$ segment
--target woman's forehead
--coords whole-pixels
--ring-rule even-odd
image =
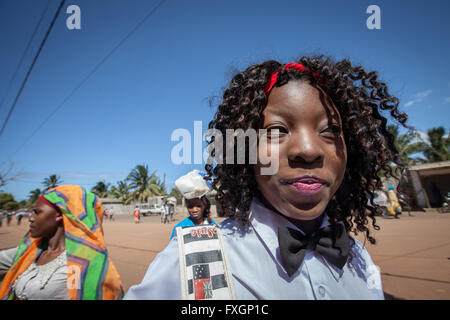
[[[319,116],[334,119],[335,121],[339,121],[340,117],[338,110],[323,90],[319,87],[314,87],[305,82],[297,81],[291,81],[284,85],[273,89],[269,97],[268,103],[263,112],[263,116],[271,115],[276,116],[286,117],[290,119],[297,117],[305,113],[310,116]]]
[[[37,200],[34,205],[34,209],[45,210],[53,210],[55,209],[51,207],[41,201]]]
[[[197,204],[201,204],[204,202],[199,198],[195,198],[191,199],[187,199],[186,202],[189,204],[193,204],[191,205]]]

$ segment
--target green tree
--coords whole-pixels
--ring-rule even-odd
[[[42,191],[38,188],[31,191],[30,190],[28,202],[31,205],[33,205],[40,196],[42,193]]]
[[[411,155],[415,154],[422,151],[424,147],[424,143],[420,139],[420,137],[418,133],[414,131],[409,131],[401,136],[399,133],[399,127],[396,125],[388,125],[387,129],[394,137],[394,143],[399,153],[399,157],[405,165],[410,166],[415,164],[419,161],[418,158],[412,158]]]
[[[0,193],[0,209],[3,209],[9,211],[13,211],[18,209],[19,207],[19,203],[16,202],[13,195],[8,193]]]
[[[174,189],[173,187],[169,195],[169,196],[174,197],[177,199],[177,203],[181,203],[182,201],[183,196],[180,192],[175,186]]]
[[[4,204],[2,209],[3,209],[7,211],[14,211],[18,209],[19,209],[20,204],[15,201],[10,201],[12,202],[8,202]]]
[[[108,191],[110,184],[105,182],[106,181],[100,181],[90,190],[99,197],[101,198],[105,198],[108,197]]]
[[[45,189],[43,190],[47,190],[55,187],[59,185],[63,182],[61,179],[61,177],[55,174],[54,174],[44,179],[42,183]]]
[[[156,170],[149,174],[148,166],[143,164],[144,165],[138,165],[131,171],[126,180],[130,182],[129,186],[131,191],[130,196],[131,199],[136,200],[140,202],[147,202],[148,197],[152,196],[165,195],[165,189],[159,178],[156,174]]]
[[[427,130],[428,142],[424,142],[423,153],[426,159],[422,159],[422,162],[427,163],[437,162],[450,160],[450,136],[447,132],[447,135],[443,126]]]
[[[111,196],[122,201],[126,204],[128,204],[131,200],[130,196],[129,198],[130,188],[126,181],[118,181],[116,186],[113,185],[110,189],[109,194]]]

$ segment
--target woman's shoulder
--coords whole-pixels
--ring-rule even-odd
[[[18,249],[18,247],[16,247],[12,248],[3,250],[0,250],[0,270],[7,270],[13,265],[14,259],[15,256]]]
[[[194,224],[190,218],[188,217],[186,217],[186,218],[182,220],[177,224],[176,224],[174,228],[180,227],[193,226]]]
[[[350,256],[351,254],[351,260],[353,265],[358,265],[364,269],[364,270],[373,265],[374,265],[374,263],[370,254],[366,247],[357,239],[352,236],[349,236],[352,242]]]

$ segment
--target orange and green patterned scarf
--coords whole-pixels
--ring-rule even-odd
[[[102,222],[104,210],[100,200],[96,195],[79,186],[71,185],[64,185],[49,190],[44,193],[44,197],[50,202],[56,205],[62,212],[65,235],[65,239],[67,258],[67,283],[69,299],[74,300],[99,300],[103,299],[107,300],[122,299],[124,292],[120,277],[108,254],[103,236]],[[41,238],[31,238],[28,232],[20,243],[12,266],[3,280],[0,290],[0,299],[16,299],[12,286],[17,277],[25,271],[32,264],[47,245]]]

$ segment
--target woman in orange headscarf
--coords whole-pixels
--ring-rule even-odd
[[[6,257],[11,257],[10,268],[4,279],[0,288],[0,299],[88,299],[92,300],[101,299],[121,299],[123,295],[123,287],[118,273],[108,254],[103,236],[102,222],[104,210],[99,198],[94,194],[79,186],[71,185],[64,185],[46,191],[35,203],[30,221],[30,229],[22,240],[17,248],[11,249],[5,254],[0,253],[0,267],[8,265]]]
[[[140,221],[140,211],[137,205],[134,211],[134,221],[135,223],[139,223]]]

